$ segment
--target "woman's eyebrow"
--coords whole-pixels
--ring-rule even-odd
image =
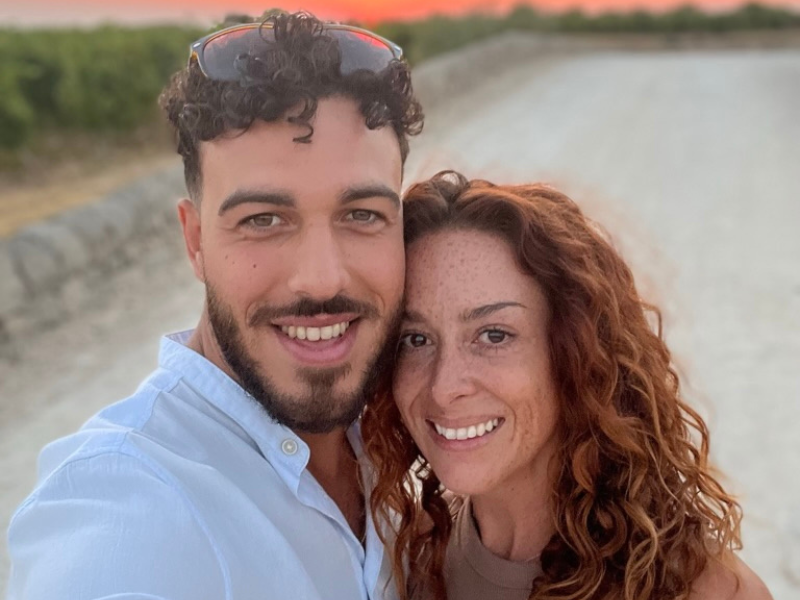
[[[505,301],[481,306],[463,313],[459,318],[464,322],[480,319],[505,308],[514,307],[526,308],[525,306],[517,302],[509,301]]]
[[[423,317],[421,313],[414,311],[406,310],[403,312],[402,319],[403,321],[413,323],[421,323],[425,322],[425,318]]]

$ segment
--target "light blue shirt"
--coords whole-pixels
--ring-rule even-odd
[[[12,517],[7,541],[12,562],[8,600],[352,600],[395,598],[389,562],[369,514],[364,548],[337,506],[307,470],[309,448],[293,431],[274,422],[242,388],[209,361],[183,345],[190,331],[162,339],[158,368],[131,397],[109,407],[88,421],[79,432],[50,444],[40,453],[38,486]],[[358,425],[352,426],[347,436],[360,462],[365,483],[372,480],[363,452]]]

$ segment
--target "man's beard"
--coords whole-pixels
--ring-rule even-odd
[[[395,308],[373,352],[373,359],[366,366],[359,383],[351,393],[335,395],[335,383],[349,374],[352,368],[350,364],[329,368],[300,368],[296,374],[308,385],[308,392],[301,396],[282,393],[248,352],[241,331],[229,307],[224,304],[211,286],[206,286],[206,297],[210,323],[223,357],[245,391],[264,408],[272,419],[296,432],[315,433],[327,433],[339,427],[347,427],[358,418],[368,402],[387,387],[395,354],[402,303]],[[259,309],[247,323],[248,327],[272,327],[271,320],[278,317],[293,316],[308,316],[353,312],[377,320],[378,314],[375,308],[342,296],[337,296],[322,303],[305,299],[291,306],[277,309],[266,307]]]

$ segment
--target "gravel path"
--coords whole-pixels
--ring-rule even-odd
[[[800,423],[800,111],[800,51],[728,52],[606,53],[536,62],[498,76],[488,84],[431,115],[427,131],[413,150],[408,182],[446,167],[498,181],[548,180],[571,194],[606,227],[634,267],[644,294],[664,307],[667,336],[685,376],[687,395],[709,417],[714,458],[745,505],[744,558],[765,580],[777,600],[790,600],[800,595],[800,437],[795,431]],[[100,407],[131,392],[155,363],[159,333],[192,325],[199,308],[202,293],[186,265],[154,252],[146,263],[107,283],[86,315],[32,339],[13,356],[0,358],[0,526],[4,530],[11,512],[33,485],[36,452],[46,442],[75,428]],[[0,547],[0,589],[6,576],[4,543]]]

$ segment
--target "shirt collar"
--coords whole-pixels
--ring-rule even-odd
[[[308,463],[310,452],[305,442],[290,429],[274,421],[265,411],[241,386],[218,367],[186,345],[194,330],[187,330],[162,337],[158,362],[160,367],[176,374],[207,401],[236,422],[251,439],[260,452],[278,473],[287,485],[297,494],[301,476]],[[364,457],[359,425],[357,421],[347,430],[347,436],[359,461]]]

